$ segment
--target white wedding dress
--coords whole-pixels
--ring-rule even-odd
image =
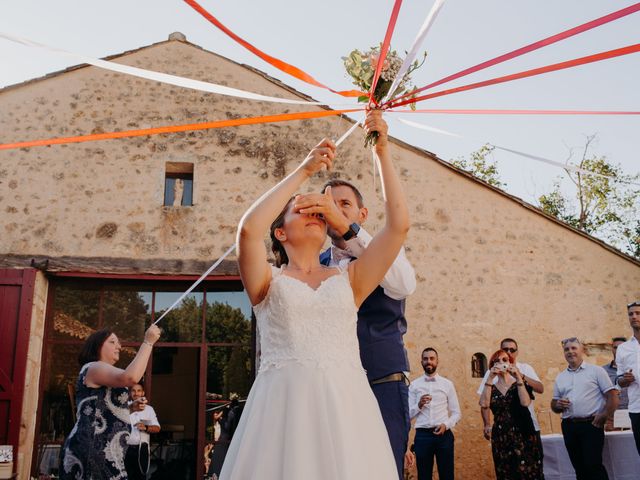
[[[347,272],[336,269],[336,274],[326,279],[315,290],[305,283],[286,274],[286,269],[272,268],[273,276],[269,290],[262,302],[254,307],[260,338],[261,356],[260,367],[221,471],[220,480],[397,480],[397,471],[383,420],[361,364],[356,333],[357,312]]]

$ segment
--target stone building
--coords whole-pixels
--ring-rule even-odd
[[[4,151],[0,151],[0,281],[2,376],[0,443],[15,444],[19,479],[55,468],[56,447],[73,423],[72,388],[78,369],[75,358],[84,337],[101,326],[113,326],[124,342],[123,362],[129,360],[142,339],[143,329],[233,243],[237,221],[251,202],[291,170],[321,137],[340,135],[353,124],[348,118],[331,118]],[[558,340],[576,334],[590,344],[594,361],[602,362],[610,356],[604,344],[614,335],[628,334],[625,305],[629,298],[640,298],[640,263],[603,243],[548,216],[523,201],[478,180],[426,151],[393,139],[392,152],[406,190],[413,220],[406,251],[417,271],[418,290],[407,302],[409,329],[406,339],[414,377],[420,374],[419,352],[431,345],[440,352],[441,373],[455,381],[464,417],[456,429],[457,472],[460,479],[493,478],[490,446],[483,438],[475,391],[485,363],[503,336],[515,337],[521,343],[521,360],[533,364],[547,389],[535,402],[544,433],[559,431],[559,420],[548,412],[552,382],[564,363]],[[155,352],[147,377],[147,392],[165,428],[157,456],[166,467],[180,465],[184,478],[201,478],[205,468],[199,460],[212,431],[209,409],[221,404],[234,392],[245,396],[254,373],[255,333],[250,306],[242,290],[235,263],[231,256],[165,320],[166,333]],[[318,109],[314,107],[278,105],[196,92],[82,65],[0,90],[0,129],[2,143]],[[115,62],[222,84],[262,94],[290,98],[308,98],[252,67],[238,64],[187,42],[182,35],[172,35],[169,40],[111,57]],[[380,194],[374,187],[369,153],[362,148],[362,133],[357,131],[341,147],[332,174],[360,184],[371,212],[368,228],[375,231],[382,221]],[[307,188],[317,190],[328,177],[322,173]]]

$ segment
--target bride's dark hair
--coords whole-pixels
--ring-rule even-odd
[[[276,268],[284,264],[288,264],[289,260],[284,247],[280,241],[275,236],[275,230],[284,226],[284,218],[290,207],[293,200],[296,196],[292,196],[288,201],[284,208],[272,223],[270,227],[271,249],[274,255]]]

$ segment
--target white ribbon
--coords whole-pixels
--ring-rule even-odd
[[[161,320],[174,308],[196,287],[216,268],[220,265],[223,260],[235,250],[236,245],[235,242],[204,274],[201,275],[199,279],[174,302],[154,323],[155,326]]]
[[[287,104],[308,105],[330,105],[336,107],[353,107],[353,104],[331,104],[324,102],[314,102],[281,98],[262,95],[213,83],[190,79],[178,76],[152,71],[108,61],[93,58],[45,45],[23,38],[0,32],[0,38],[29,47],[39,49],[72,58],[78,61],[104,69],[172,85],[195,90],[253,100]]]
[[[501,146],[488,142],[483,142],[478,139],[467,137],[451,132],[408,120],[398,118],[397,120],[409,126],[433,132],[458,138],[465,138],[485,143],[495,148],[530,159],[565,169],[576,173],[608,179],[614,181],[631,185],[640,186],[640,184],[628,181],[612,176],[600,174],[571,165],[542,157],[530,154],[509,148]]]
[[[351,127],[335,142],[336,146],[339,146],[356,128],[360,125],[361,121],[358,121]]]
[[[388,101],[393,93],[400,83],[413,62],[420,48],[445,1],[446,0],[436,0],[433,5],[415,39],[413,44],[406,57],[399,71],[382,103]]]

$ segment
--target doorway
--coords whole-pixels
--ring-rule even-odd
[[[255,374],[255,321],[248,298],[238,278],[221,277],[204,282],[159,322],[164,332],[155,347],[144,378],[146,394],[155,410],[162,430],[151,436],[151,458],[150,479],[193,479],[212,478],[210,466],[224,457],[225,436],[220,437],[220,425],[214,420],[213,411],[239,413],[249,390]],[[86,338],[99,328],[110,327],[120,337],[123,346],[118,367],[125,368],[135,355],[146,328],[166,310],[191,284],[191,279],[172,278],[152,281],[146,278],[92,278],[59,277],[51,279],[47,312],[36,429],[38,433],[32,461],[32,474],[42,479],[55,478],[58,473],[60,445],[73,426],[75,411],[69,386],[75,384],[79,369],[76,358]]]

